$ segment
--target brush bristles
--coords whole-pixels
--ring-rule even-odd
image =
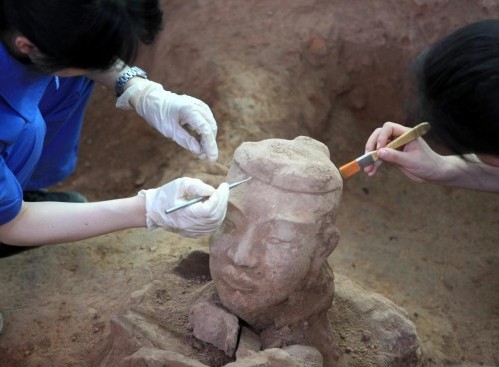
[[[360,171],[360,167],[357,161],[355,160],[351,162],[340,167],[339,170],[343,178],[348,178],[356,173]]]

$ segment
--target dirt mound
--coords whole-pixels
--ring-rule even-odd
[[[442,0],[364,1],[314,0],[235,1],[165,0],[165,29],[154,46],[143,49],[138,64],[148,70],[151,78],[164,84],[167,89],[201,98],[211,106],[219,124],[220,163],[194,161],[191,155],[159,135],[131,112],[114,110],[114,95],[97,87],[88,110],[78,171],[60,187],[83,192],[92,200],[126,196],[178,176],[191,175],[215,184],[223,180],[234,150],[241,142],[269,138],[291,138],[306,134],[327,144],[337,167],[363,153],[364,142],[371,130],[385,120],[404,121],[405,72],[408,61],[428,44],[457,27],[481,18],[498,17],[498,3],[486,0]],[[494,195],[413,184],[395,170],[387,167],[373,180],[359,174],[346,182],[338,224],[343,238],[329,260],[335,270],[404,307],[417,329],[430,365],[474,364],[499,365],[498,274],[499,258],[497,254],[499,201]],[[180,256],[191,250],[206,250],[206,240],[190,240],[159,231],[125,231],[78,243],[37,249],[0,261],[0,308],[4,315],[4,329],[0,337],[0,366],[87,366],[93,350],[103,342],[111,317],[119,312],[130,295],[147,284],[160,279],[165,291],[158,295],[158,303],[169,297],[181,299],[201,280],[180,281],[172,268]]]

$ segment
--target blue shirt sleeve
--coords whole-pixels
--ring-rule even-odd
[[[0,157],[0,226],[10,221],[16,217],[21,210],[23,195],[21,187],[15,176],[7,166],[3,157]]]

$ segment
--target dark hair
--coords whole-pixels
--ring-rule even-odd
[[[1,0],[0,15],[0,31],[5,32],[18,31],[36,45],[42,54],[36,62],[46,70],[55,71],[66,68],[99,69],[107,69],[119,59],[131,64],[136,56],[140,42],[151,44],[162,26],[162,12],[159,5],[159,0]]]
[[[422,53],[413,64],[418,89],[416,113],[415,118],[419,121],[430,121],[433,135],[438,142],[455,153],[462,155],[468,153],[499,155],[499,19],[490,19],[477,22],[463,27],[450,34]]]

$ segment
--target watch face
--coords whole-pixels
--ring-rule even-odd
[[[145,77],[147,76],[144,70],[141,69],[137,67],[133,67],[123,74],[123,77],[126,78],[130,79],[134,77],[134,76]]]
[[[133,67],[133,68],[129,70],[133,70],[133,75],[141,77],[146,78],[147,76],[146,72],[138,67]]]

